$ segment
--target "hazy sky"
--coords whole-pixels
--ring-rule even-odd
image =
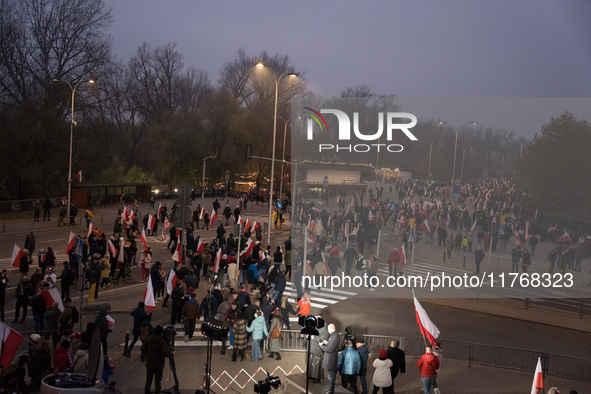
[[[114,22],[110,29],[115,54],[127,62],[143,41],[153,46],[176,42],[187,66],[205,70],[213,82],[217,81],[221,65],[236,58],[237,49],[242,48],[251,56],[266,50],[271,54],[289,55],[296,72],[305,73],[311,91],[320,96],[337,96],[344,87],[367,84],[378,94],[395,94],[401,97],[591,97],[591,1],[579,1],[392,1],[380,0],[273,1],[121,0],[105,0],[113,10]],[[544,101],[525,116],[516,111],[510,101],[498,103],[509,115],[499,114],[494,124],[488,124],[465,109],[440,116],[452,123],[460,124],[474,119],[486,126],[507,128],[530,139],[549,118],[570,109],[578,117],[590,120],[589,100]]]

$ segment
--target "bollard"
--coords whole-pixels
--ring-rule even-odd
[[[130,335],[128,330],[126,333],[125,340],[124,350],[124,354],[125,356],[128,352],[129,346],[129,341]]]
[[[445,264],[446,260],[446,253],[444,250],[443,257],[443,261]]]
[[[463,267],[467,266],[466,265],[466,255],[464,255],[463,262]]]

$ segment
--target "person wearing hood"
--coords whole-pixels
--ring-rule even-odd
[[[200,305],[200,311],[204,318],[204,321],[208,321],[210,318],[214,318],[217,313],[218,305],[219,305],[217,300],[209,291],[206,296],[202,301]]]
[[[355,348],[356,344],[356,335],[353,331],[351,326],[350,325],[345,328],[345,336],[344,334],[343,340],[340,346],[339,351],[343,351],[347,347],[346,343],[350,340],[354,345]]]
[[[58,373],[62,373],[71,370],[72,366],[72,360],[69,351],[70,345],[71,347],[71,342],[65,339],[56,349],[53,356],[53,367]]]
[[[57,302],[53,302],[51,307],[46,311],[44,316],[45,320],[45,339],[47,340],[51,335],[53,342],[54,349],[57,345],[59,334],[58,328],[59,324],[59,319],[61,315],[61,311],[59,309]]]
[[[145,306],[144,302],[139,301],[137,309],[136,307],[131,313],[131,315],[134,319],[134,322],[132,331],[133,339],[126,352],[124,350],[124,356],[131,358],[131,351],[140,337],[141,331],[142,322],[146,319],[151,321],[151,314],[147,314],[144,308]]]
[[[149,394],[152,384],[154,379],[155,393],[160,394],[164,366],[166,357],[172,358],[175,353],[171,351],[163,337],[164,330],[162,326],[159,325],[154,328],[154,333],[146,339],[146,341],[142,343],[141,351],[146,354],[146,375],[145,392]]]
[[[373,363],[375,370],[372,381],[374,386],[373,391],[374,394],[378,394],[377,393],[380,387],[383,393],[393,393],[392,380],[390,368],[391,368],[393,364],[391,360],[387,358],[387,353],[385,349],[381,349],[379,353],[379,357]]]
[[[196,298],[196,294],[194,292],[190,294],[190,299],[183,305],[182,309],[182,313],[185,318],[185,342],[193,340],[193,338],[196,322],[198,320],[201,318],[199,302]]]
[[[269,335],[264,315],[262,311],[258,311],[255,316],[256,316],[252,323],[247,327],[246,326],[246,331],[252,333],[253,342],[252,345],[252,361],[256,362],[262,358],[260,347],[260,343],[263,338]]]
[[[105,311],[100,311],[98,315],[95,320],[95,326],[99,333],[99,338],[103,347],[103,351],[104,355],[107,355],[107,342],[108,334],[112,332],[112,330],[109,326]]]

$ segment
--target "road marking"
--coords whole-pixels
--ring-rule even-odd
[[[40,243],[45,243],[54,242],[61,241],[65,241],[65,238],[61,239],[48,240],[40,241]]]

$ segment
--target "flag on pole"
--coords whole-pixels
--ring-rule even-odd
[[[107,322],[110,329],[112,330],[114,326],[115,320],[110,315],[106,315]]]
[[[198,254],[199,253],[203,253],[205,244],[204,243],[201,238],[200,236],[198,240],[198,245],[196,250]]]
[[[148,248],[148,244],[147,239],[145,233],[145,229],[143,229],[140,235],[140,239],[143,244],[145,250],[146,249]]]
[[[371,221],[369,222],[373,221],[374,218],[372,213],[370,208],[368,215],[368,221]]]
[[[214,262],[213,271],[214,273],[218,273],[220,264],[222,257],[222,248],[219,248],[216,254],[215,260]]]
[[[324,209],[325,206],[323,202],[321,201],[319,201],[319,203]]]
[[[240,214],[237,221],[237,224],[241,224],[245,222],[243,220]]]
[[[177,240],[175,243],[175,250],[171,260],[173,260],[180,263],[182,258],[181,242],[177,234]]]
[[[429,220],[425,220],[421,223],[420,227],[422,228],[425,233],[430,232],[430,227],[428,221]]]
[[[121,236],[119,243],[120,241],[120,249],[119,251],[117,260],[118,264],[119,265],[124,263],[124,249],[125,243],[123,238]]]
[[[169,218],[165,218],[164,229],[164,230],[168,230],[171,226],[171,222],[167,219]]]
[[[337,198],[336,203],[339,204],[341,198],[340,194]]]
[[[144,296],[144,304],[146,307],[148,311],[148,313],[152,313],[155,310],[156,306],[154,295],[154,293],[152,283],[151,276],[149,276]]]
[[[529,238],[529,221],[527,222],[526,223],[525,236],[524,241],[527,242]]]
[[[470,232],[474,233],[475,231],[478,220],[478,219],[477,217],[473,224],[471,229]]]
[[[109,250],[110,256],[113,257],[117,254],[117,250],[111,241],[110,239],[108,242]]]
[[[309,235],[307,235],[307,242],[309,242],[313,244],[317,244],[316,240]]]
[[[255,232],[259,227],[259,222],[258,224],[255,220],[254,223],[253,223],[251,232]]]
[[[202,208],[199,216],[199,220],[203,220],[203,217],[205,212],[204,208]]]
[[[56,287],[53,287],[41,293],[42,296],[45,301],[46,305],[47,308],[51,307],[53,303],[53,302],[57,302],[59,310],[63,312],[64,308],[61,297]]]
[[[400,260],[399,264],[402,269],[405,266],[406,262],[406,256],[404,247],[402,246],[398,251],[400,256]]]
[[[155,226],[156,221],[156,217],[149,215],[148,218],[147,224],[147,228],[151,231],[153,231]]]
[[[92,224],[93,223],[90,223],[87,236],[87,239],[91,237],[89,236],[94,232],[94,228]]]
[[[320,210],[318,208],[314,207],[311,209],[318,214],[319,216],[320,214]]]
[[[0,358],[0,363],[2,366],[2,370],[6,370],[11,364],[14,357],[17,352],[19,346],[23,339],[22,335],[8,326],[4,322],[0,322],[0,337],[4,346],[3,351]]]
[[[18,268],[20,267],[20,262],[21,258],[26,256],[25,252],[16,244],[15,243],[13,250],[13,252],[11,260],[11,266]]]
[[[300,213],[299,217],[299,221],[302,222],[303,216],[303,211],[304,211],[302,207]]]
[[[249,219],[246,219],[244,230],[244,233],[245,235],[251,226],[251,221],[250,223]]]
[[[216,212],[214,211],[216,210],[212,210],[212,213],[210,219],[209,228],[212,228],[214,223],[218,220],[218,217]]]
[[[246,247],[240,254],[240,256],[247,255],[247,256],[250,255],[254,246],[254,242],[253,244],[252,239],[249,238],[246,243]]]
[[[164,231],[164,229],[162,229],[161,236],[162,241],[166,241],[166,237]]]
[[[536,209],[534,217],[535,220],[537,220],[538,209]]]
[[[76,238],[79,238],[74,233],[70,231],[70,233],[68,243],[66,249],[66,255],[70,250],[71,248],[75,246],[76,242]]]
[[[177,281],[176,271],[175,273],[174,269],[171,269],[171,271],[168,277],[166,290],[168,295],[171,295],[174,288],[176,287]]]
[[[159,203],[159,207],[157,212],[157,216],[158,220],[161,220],[161,213],[162,203]]]
[[[518,234],[515,234],[516,240],[516,246],[521,247],[522,247],[522,243],[521,239],[520,239]]]
[[[531,394],[543,394],[544,392],[543,381],[543,374],[542,369],[541,360],[539,357],[538,360],[535,371],[534,376],[533,382],[532,383]]]
[[[435,325],[429,318],[428,315],[416,297],[413,289],[413,294],[416,316],[417,322],[419,326],[421,334],[425,336],[429,341],[433,346],[436,339],[440,335],[440,331]]]
[[[78,177],[79,182],[82,182],[83,178],[81,169],[76,175],[77,179]]]

